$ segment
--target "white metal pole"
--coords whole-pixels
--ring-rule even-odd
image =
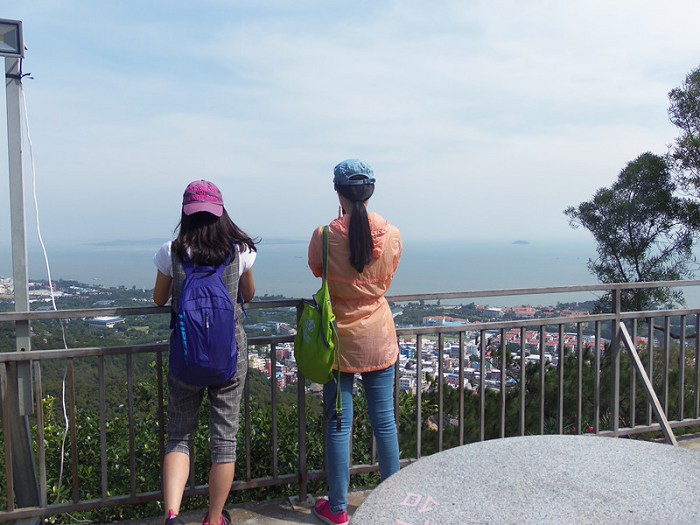
[[[22,163],[22,132],[20,106],[21,75],[19,58],[5,57],[5,68],[10,200],[12,250],[15,312],[29,311],[27,254]],[[17,501],[20,507],[39,506],[40,502],[35,463],[32,448],[28,415],[33,411],[31,376],[29,362],[20,365],[8,367],[8,387],[10,398],[10,416],[13,471],[13,477]],[[15,322],[17,351],[31,351],[30,324],[28,320]],[[32,519],[28,523],[40,521]]]
[[[9,164],[11,229],[13,270],[15,311],[29,311],[27,252],[22,160],[22,134],[20,104],[20,76],[19,59],[6,57],[6,93],[7,115],[8,155]],[[17,351],[30,351],[29,322],[21,322],[17,323]],[[28,412],[22,413],[31,413],[31,398]]]

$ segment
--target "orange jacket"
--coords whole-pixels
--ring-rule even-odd
[[[350,265],[349,232],[350,216],[346,215],[330,223],[328,243],[328,268],[327,275],[333,310],[336,316],[339,337],[341,368],[342,372],[366,372],[384,369],[394,364],[398,357],[398,345],[393,316],[384,295],[388,291],[399,263],[402,251],[402,245],[399,230],[376,213],[368,214],[374,244],[373,259],[360,274]],[[322,277],[322,226],[314,231],[309,245],[308,256],[309,266],[316,277]]]

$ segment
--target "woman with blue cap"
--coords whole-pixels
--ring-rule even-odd
[[[330,223],[328,235],[327,277],[339,339],[341,372],[334,372],[334,379],[324,385],[324,402],[327,426],[326,445],[329,492],[328,499],[320,499],[315,503],[314,514],[324,523],[335,525],[347,524],[350,520],[347,513],[350,459],[350,439],[353,417],[353,385],[356,372],[361,374],[372,428],[376,441],[381,476],[384,480],[399,470],[399,451],[394,409],[394,389],[395,367],[399,352],[393,316],[385,297],[398,266],[402,250],[399,230],[375,212],[367,213],[368,200],[373,194],[376,180],[372,168],[360,160],[350,158],[334,167],[334,185],[340,204],[339,217]],[[311,238],[308,257],[310,269],[317,278],[323,276],[323,227],[318,227]],[[338,387],[342,397],[342,418],[336,414],[335,402]]]

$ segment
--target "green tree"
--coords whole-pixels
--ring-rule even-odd
[[[692,259],[693,231],[688,225],[688,217],[693,206],[690,201],[676,195],[676,186],[665,159],[648,151],[626,165],[610,188],[600,188],[590,200],[564,210],[572,227],[583,226],[592,233],[597,244],[597,260],[589,259],[588,267],[603,283],[677,280],[691,275],[689,263]],[[626,290],[621,296],[624,309],[645,310],[655,303],[682,302],[681,292],[673,292],[667,289]],[[600,309],[610,302],[609,294],[601,300]]]
[[[668,112],[671,122],[679,128],[681,133],[676,139],[668,155],[676,174],[680,186],[696,197],[700,197],[700,67],[689,72],[681,86],[669,91],[670,106]]]

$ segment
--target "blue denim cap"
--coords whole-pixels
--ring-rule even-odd
[[[333,180],[335,185],[344,186],[372,184],[376,181],[372,168],[363,162],[357,159],[349,159],[343,161],[334,167],[334,178]],[[352,177],[358,175],[363,177],[361,178],[352,179]]]

